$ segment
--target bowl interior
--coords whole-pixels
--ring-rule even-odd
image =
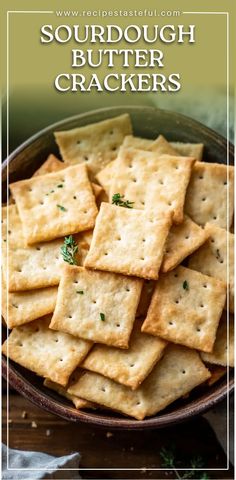
[[[73,117],[48,127],[31,138],[11,154],[8,160],[4,161],[2,174],[3,188],[3,202],[7,197],[7,177],[9,173],[9,183],[18,180],[30,177],[34,172],[46,159],[49,154],[53,153],[60,157],[53,135],[54,130],[66,130],[114,117],[123,113],[129,113],[132,119],[134,135],[146,138],[155,139],[159,134],[163,134],[169,141],[179,141],[189,143],[204,143],[204,160],[209,162],[226,163],[227,159],[227,143],[225,139],[194,120],[176,113],[148,107],[123,107],[103,108],[102,109]],[[142,421],[133,420],[108,411],[77,411],[67,400],[44,387],[42,379],[25,369],[4,358],[3,357],[3,375],[8,378],[10,384],[17,390],[30,400],[49,411],[72,421],[82,421],[105,427],[114,428],[135,429],[163,427],[168,425],[186,420],[190,417],[206,410],[225,397],[233,388],[233,373],[229,372],[226,376],[211,387],[199,387],[190,393],[189,398],[176,401],[158,415]],[[229,164],[233,164],[233,146],[229,144],[228,149]]]

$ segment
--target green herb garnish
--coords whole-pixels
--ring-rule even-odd
[[[72,235],[69,236],[64,238],[64,243],[60,250],[64,261],[70,264],[71,265],[77,265],[77,261],[75,257],[75,256],[78,251],[78,246],[74,239]]]
[[[63,206],[58,204],[56,206],[62,211],[64,212],[68,210]]]
[[[182,480],[188,479],[192,478],[202,480],[209,480],[209,476],[206,472],[198,470],[204,468],[204,464],[203,460],[201,456],[196,456],[190,459],[190,470],[186,470],[183,474],[177,469],[183,469],[185,463],[182,459],[178,459],[176,454],[176,450],[175,446],[168,448],[163,447],[160,451],[160,456],[162,460],[162,464],[161,466],[167,469],[172,469],[174,472],[177,479]]]
[[[77,294],[84,294],[84,291],[80,290],[82,291],[76,291]]]
[[[105,321],[105,314],[104,313],[100,313],[100,319],[103,321]]]
[[[63,184],[59,184],[58,183],[57,188],[63,188],[64,187]]]
[[[129,208],[133,208],[133,206],[134,202],[130,202],[129,200],[122,200],[124,199],[124,195],[120,195],[120,193],[117,193],[112,196],[112,204],[116,204],[115,205],[124,207]]]
[[[183,283],[183,289],[188,291],[189,289],[189,285],[186,279]]]

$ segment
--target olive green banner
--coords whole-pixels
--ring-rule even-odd
[[[3,104],[5,106],[7,97],[9,102],[9,118],[11,130],[15,133],[10,139],[13,147],[32,133],[56,120],[87,110],[111,105],[130,104],[155,105],[170,109],[184,111],[185,99],[203,103],[210,98],[212,104],[218,94],[221,98],[221,108],[225,110],[227,94],[232,94],[234,77],[233,48],[235,44],[235,13],[233,0],[200,0],[140,1],[121,0],[118,8],[106,0],[82,2],[74,1],[50,1],[8,0],[1,3],[1,76]],[[107,42],[108,28],[109,24],[113,26],[112,37],[114,42]],[[144,35],[145,30],[149,40],[157,33],[156,41],[148,42]],[[103,80],[109,75],[109,91]],[[95,31],[98,35],[93,39],[92,26],[96,26]],[[82,42],[87,29],[88,41]],[[81,78],[85,79],[84,87],[81,89]],[[125,58],[123,50],[130,50]],[[89,61],[93,65],[100,62],[98,67],[89,65]],[[120,31],[122,38],[116,42]],[[117,52],[111,57],[111,49]],[[98,79],[89,84],[94,76]],[[137,37],[140,32],[140,39],[133,41]],[[192,30],[192,38],[187,33]],[[181,38],[181,31],[186,33]],[[127,80],[131,76],[134,80]]]

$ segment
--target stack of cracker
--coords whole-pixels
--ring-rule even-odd
[[[11,331],[3,346],[3,353],[15,362],[43,377],[45,386],[72,401],[76,408],[108,408],[140,420],[159,412],[200,385],[213,382],[214,366],[224,372],[227,365],[233,366],[233,322],[228,313],[234,309],[233,234],[229,232],[233,216],[233,167],[222,164],[213,164],[202,161],[203,144],[170,143],[160,134],[155,141],[133,137],[130,117],[126,114],[102,122],[68,131],[55,132],[55,137],[61,156],[61,161],[52,154],[31,178],[10,184],[10,190],[14,202],[2,208],[3,244],[3,318]]]

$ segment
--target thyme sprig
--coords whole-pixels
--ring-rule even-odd
[[[129,208],[133,208],[133,205],[135,203],[128,200],[122,200],[124,199],[124,195],[119,194],[121,193],[117,193],[112,196],[112,204],[116,204],[115,205],[124,207]]]
[[[77,265],[76,254],[78,251],[78,246],[72,235],[69,236],[64,238],[64,243],[60,250],[63,260],[71,265]]]
[[[177,464],[182,468],[182,462],[176,459],[176,454],[175,445],[168,448],[164,447],[160,450],[160,456],[162,460],[162,464],[161,466],[167,469],[172,469],[175,473],[177,479],[182,480],[188,479],[192,478],[202,480],[209,480],[209,476],[206,472],[202,472],[198,470],[204,468],[204,464],[203,460],[201,456],[195,456],[190,460],[190,464],[191,470],[187,470],[183,475],[179,473],[178,469]]]
[[[68,211],[67,210],[65,207],[59,204],[55,205],[57,206],[57,208],[64,212]]]

